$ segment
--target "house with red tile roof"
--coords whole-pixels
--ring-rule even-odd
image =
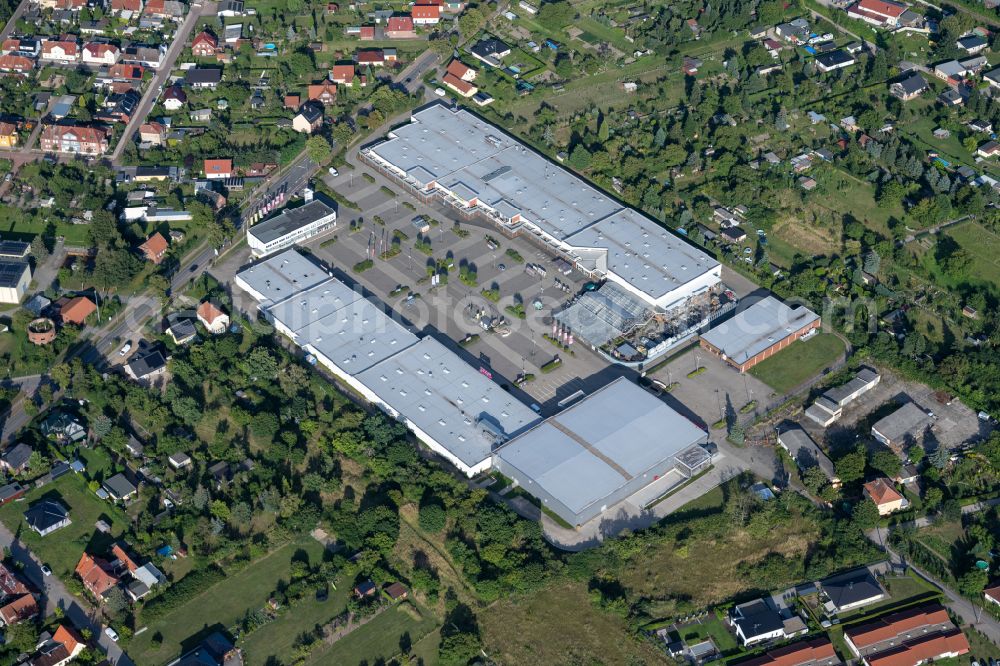
[[[229,325],[231,319],[218,307],[209,301],[205,301],[198,306],[197,313],[197,319],[208,331],[214,334],[220,334],[225,332]]]
[[[142,0],[111,0],[111,10],[113,13],[132,12],[140,12],[143,7]]]
[[[337,64],[333,65],[329,73],[330,80],[336,83],[344,85],[352,85],[356,77],[355,65],[353,63],[349,64]]]
[[[830,640],[824,636],[817,638],[804,640],[767,651],[763,654],[745,661],[738,662],[738,666],[839,666],[843,663],[837,655]]]
[[[97,558],[83,552],[74,572],[79,576],[87,590],[98,600],[102,599],[108,592],[119,584],[120,580],[113,572],[111,564],[102,558]]]
[[[307,95],[309,101],[317,101],[325,105],[334,104],[337,98],[337,85],[330,81],[325,81],[319,84],[312,84],[308,86]]]
[[[852,18],[864,21],[872,25],[885,28],[895,27],[899,25],[900,18],[907,9],[907,5],[887,0],[862,0],[850,6],[847,10],[848,15]]]
[[[214,179],[227,179],[232,177],[233,171],[232,159],[204,159],[204,168],[205,178]]]
[[[473,84],[456,76],[451,73],[446,73],[442,80],[445,85],[460,95],[467,98],[473,96],[478,92],[478,88]]]
[[[897,647],[866,657],[863,661],[866,666],[911,666],[961,656],[969,653],[970,647],[967,638],[959,629],[955,628],[950,631],[933,635],[924,636],[908,641]]]
[[[874,620],[845,628],[844,634],[845,642],[856,657],[864,657],[897,647],[902,643],[924,636],[950,631],[954,626],[946,610],[939,604],[929,604],[884,615]]]
[[[144,255],[146,259],[157,265],[161,263],[165,255],[168,248],[168,242],[161,233],[157,232],[153,234],[143,243],[139,247],[140,252]]]
[[[207,31],[202,31],[193,39],[191,48],[193,55],[200,57],[207,57],[215,55],[218,45],[218,37]]]
[[[36,616],[39,612],[39,608],[36,600],[32,594],[26,594],[11,601],[0,608],[0,618],[5,626],[12,626]]]
[[[47,40],[42,43],[40,59],[53,62],[68,63],[76,62],[80,56],[79,46],[75,40]]]
[[[384,66],[386,59],[383,49],[364,49],[357,51],[356,56],[357,63],[360,65],[377,66]]]
[[[63,324],[72,324],[80,326],[85,325],[88,317],[97,310],[95,303],[85,296],[79,296],[74,298],[70,299],[59,305],[59,315]]]
[[[9,54],[0,56],[0,72],[11,73],[21,75],[25,75],[34,68],[34,61],[24,56]]]
[[[419,4],[411,7],[411,14],[414,24],[419,25],[432,25],[437,24],[440,20],[440,6],[436,5],[429,5]]]
[[[470,67],[458,59],[453,59],[448,65],[446,69],[447,74],[451,74],[464,81],[474,81],[478,72],[474,68]]]
[[[359,33],[359,39],[363,41],[370,41],[375,39],[375,26],[361,26]]]
[[[864,496],[874,502],[878,508],[879,515],[883,516],[905,508],[908,504],[907,500],[897,491],[892,482],[888,478],[882,477],[864,484],[863,488]]]
[[[116,45],[99,42],[91,42],[84,46],[82,54],[82,59],[84,63],[100,65],[112,65],[116,63],[120,56],[120,50]]]
[[[393,16],[388,19],[385,29],[385,37],[388,39],[407,39],[416,37],[414,26],[414,20],[409,16]]]
[[[86,648],[86,641],[75,629],[68,625],[64,624],[60,624],[53,636],[52,640],[57,643],[61,644],[67,651],[70,659],[75,658],[82,650]]]

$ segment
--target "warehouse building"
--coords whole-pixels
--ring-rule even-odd
[[[619,378],[499,448],[494,455],[494,467],[571,525],[582,525],[662,477],[673,477],[677,482],[666,486],[663,492],[681,483],[709,463],[711,457],[700,445],[708,439],[706,433],[665,403],[625,378]]]
[[[31,271],[28,262],[21,260],[0,260],[0,303],[13,304],[19,304],[24,297],[31,281]]]
[[[312,194],[307,191],[305,204],[297,208],[286,208],[277,216],[248,228],[247,235],[248,244],[254,257],[262,257],[290,247],[336,227],[336,205],[322,197],[313,198]]]
[[[293,295],[325,281],[329,278],[327,271],[296,250],[287,250],[263,260],[236,274],[235,283],[238,287],[252,297],[262,309],[274,303],[282,301]]]
[[[509,235],[524,234],[592,278],[611,280],[644,301],[650,308],[663,310],[675,307],[721,282],[721,266],[718,261],[674,235],[653,220],[625,207],[575,174],[555,164],[467,110],[436,103],[414,112],[411,122],[390,132],[385,140],[362,149],[361,157],[386,174],[396,179],[424,200],[439,199],[466,215],[483,217]]]
[[[539,421],[537,414],[433,338],[427,337],[363,372],[357,378],[367,399],[407,425],[430,449],[450,462],[470,477],[489,469],[493,450]]]
[[[827,390],[805,411],[805,415],[821,426],[827,427],[839,419],[842,415],[843,408],[877,386],[881,379],[880,375],[872,369],[862,368],[854,378],[845,384]]]
[[[831,461],[804,429],[797,425],[778,434],[777,440],[780,446],[787,451],[800,469],[804,470],[817,465],[834,486],[839,486],[840,481],[835,472],[835,468]]]
[[[871,433],[874,438],[888,447],[901,456],[910,445],[919,444],[927,428],[931,426],[934,420],[928,413],[914,403],[908,402],[895,411],[879,420],[872,426]]]
[[[420,339],[379,304],[327,274],[294,249],[269,258],[237,274],[235,283],[256,300],[263,317],[333,374],[368,400],[408,426],[426,446],[471,477],[490,468],[493,449],[540,421],[537,414],[438,341],[428,337]]]
[[[811,334],[821,326],[820,316],[805,307],[792,308],[773,296],[767,296],[701,336],[701,346],[743,373],[798,340]]]

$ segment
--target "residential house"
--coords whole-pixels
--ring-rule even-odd
[[[807,628],[798,616],[784,617],[774,605],[772,599],[758,599],[735,606],[730,612],[729,622],[741,644],[746,647],[769,641],[786,639],[808,632]]]
[[[908,507],[909,503],[895,488],[889,478],[881,477],[864,484],[863,489],[864,497],[871,500],[876,504],[880,516],[884,516]]]
[[[243,0],[224,0],[217,5],[217,16],[222,17],[234,17],[244,15],[244,4]]]
[[[66,64],[76,62],[80,56],[80,52],[78,44],[75,40],[47,40],[42,43],[40,59],[48,61]]]
[[[960,65],[965,68],[966,72],[970,75],[977,74],[989,64],[989,61],[986,56],[980,55],[959,61]]]
[[[196,67],[188,70],[185,76],[185,83],[195,89],[215,89],[222,80],[222,69],[216,68],[206,68]]]
[[[898,664],[921,664],[927,661],[968,653],[968,644],[950,619],[946,610],[938,604],[930,604],[888,614],[871,621],[846,627],[844,631],[844,641],[853,654],[867,666],[894,666]],[[940,649],[937,654],[929,654],[928,647]]]
[[[977,156],[985,158],[991,158],[996,156],[1000,151],[1000,143],[994,140],[990,140],[982,144],[978,147],[976,152]]]
[[[97,307],[87,296],[78,296],[61,303],[57,302],[59,312],[59,316],[63,324],[71,324],[79,326],[83,326],[87,323],[87,318],[96,311]]]
[[[86,640],[71,627],[65,624],[60,624],[52,637],[41,642],[36,648],[37,653],[27,662],[25,666],[65,666],[78,656],[86,647]]]
[[[414,26],[414,19],[410,16],[392,16],[388,18],[384,32],[386,39],[411,39],[416,37]]]
[[[1000,585],[996,585],[985,589],[984,592],[984,597],[985,601],[995,604],[1000,606]]]
[[[124,474],[119,473],[106,480],[102,486],[111,498],[117,501],[125,501],[138,494],[138,489]]]
[[[203,168],[206,179],[230,179],[233,175],[233,167],[231,159],[205,159]]]
[[[137,14],[141,12],[143,7],[142,0],[111,0],[110,7],[112,13],[119,14],[123,14],[127,13],[132,14]]]
[[[18,147],[19,137],[17,130],[17,126],[13,123],[4,121],[0,121],[0,148],[5,149],[10,149]]]
[[[352,62],[347,64],[334,64],[329,73],[329,79],[335,83],[349,86],[352,85],[357,77],[355,66]],[[365,77],[361,77],[361,84],[366,85]]]
[[[158,47],[137,44],[131,44],[123,50],[121,62],[128,64],[140,65],[154,69],[158,69],[162,64],[165,58],[167,50],[165,44]]]
[[[50,439],[54,439],[60,442],[79,442],[86,438],[86,430],[74,416],[62,411],[53,411],[43,420],[40,426],[43,435]]]
[[[14,501],[15,501],[24,497],[26,493],[26,489],[17,482],[12,482],[0,487],[0,507]]]
[[[214,56],[218,47],[218,38],[213,34],[207,31],[203,31],[196,36],[192,42],[192,54],[198,57],[209,57]]]
[[[825,609],[831,614],[846,612],[881,601],[888,596],[867,567],[857,569],[830,577],[820,582],[820,588],[826,598]]]
[[[815,56],[816,67],[820,72],[827,73],[831,71],[848,67],[856,63],[856,59],[844,50],[835,50]]]
[[[769,650],[762,654],[752,658],[738,662],[739,666],[839,666],[843,663],[837,655],[830,640],[825,635],[803,640]],[[695,659],[695,663],[705,663]]]
[[[379,67],[384,65],[386,61],[386,56],[383,49],[364,49],[357,51],[355,57],[358,64],[362,66]]]
[[[416,4],[411,9],[412,22],[416,25],[434,25],[439,23],[441,7],[433,4]]]
[[[408,596],[408,590],[404,585],[398,582],[394,582],[387,586],[384,591],[391,601],[395,602],[405,600]]]
[[[0,609],[0,620],[4,626],[10,627],[27,620],[33,618],[39,614],[39,608],[37,601],[33,595],[29,593],[18,597],[4,604]]]
[[[889,88],[890,94],[904,101],[909,101],[918,97],[929,88],[927,81],[918,73],[914,72],[899,81],[892,83]]]
[[[146,259],[157,265],[161,263],[168,249],[168,244],[166,239],[160,232],[155,232],[143,243],[139,247],[140,252],[144,255]]]
[[[471,82],[471,81],[475,80],[478,72],[473,68],[465,64],[460,60],[456,58],[449,63],[446,69],[446,73],[454,76],[463,81]]]
[[[970,55],[975,55],[980,53],[989,49],[989,43],[984,37],[973,34],[959,38],[956,42],[956,48],[964,51]]]
[[[469,53],[474,57],[487,64],[493,67],[499,67],[502,59],[511,54],[511,47],[499,39],[491,37],[488,37],[480,40],[469,49]]]
[[[798,18],[789,22],[780,24],[775,29],[775,33],[780,38],[794,44],[804,44],[808,42],[812,35],[812,31],[808,22],[803,18]]]
[[[43,537],[59,529],[71,524],[68,510],[55,500],[42,500],[31,506],[24,514],[27,523],[29,527]]]
[[[43,151],[88,155],[94,156],[103,154],[108,148],[108,129],[101,127],[77,125],[64,125],[44,124],[40,139],[40,144]]]
[[[979,119],[975,119],[967,123],[968,128],[975,132],[989,134],[993,132],[992,124],[988,121]]]
[[[374,596],[378,589],[375,583],[370,580],[366,580],[356,585],[353,590],[354,596],[358,599],[363,599]]]
[[[225,332],[230,323],[229,316],[213,303],[209,301],[204,301],[199,306],[197,310],[197,319],[210,333],[218,335]]]
[[[39,40],[28,37],[22,37],[20,38],[9,38],[3,41],[0,45],[0,54],[5,55],[11,54],[24,56],[30,58],[35,58],[39,57],[41,49],[41,44]]]
[[[0,458],[0,469],[14,474],[18,474],[27,470],[29,465],[29,461],[33,451],[32,447],[24,443],[20,443],[7,449]]]
[[[848,16],[881,28],[896,28],[900,23],[900,19],[907,10],[906,5],[886,0],[861,0],[847,8]]]
[[[100,601],[111,590],[118,586],[120,580],[113,570],[111,563],[101,558],[92,556],[84,551],[75,569],[75,573],[82,581],[84,586],[94,598]]]
[[[167,110],[176,111],[183,107],[187,100],[186,94],[180,86],[173,85],[166,88],[163,93],[162,98],[162,103]]]
[[[456,92],[460,95],[467,98],[474,96],[478,91],[478,87],[466,80],[457,76],[449,71],[444,76],[442,80],[445,85]]]
[[[954,86],[964,81],[968,71],[957,60],[950,60],[938,64],[934,68],[934,75]],[[1000,74],[1000,68],[996,71]]]
[[[685,75],[690,76],[694,76],[703,64],[703,61],[697,58],[685,56],[682,61],[682,66],[681,68]]]
[[[170,466],[177,470],[187,467],[192,466],[192,458],[186,453],[179,452],[170,455],[168,458],[168,462]]]
[[[309,134],[321,128],[323,123],[323,110],[319,105],[313,102],[309,102],[303,104],[298,113],[293,119],[292,124],[292,128],[297,132]]]
[[[330,81],[325,81],[319,84],[312,84],[308,86],[307,95],[309,101],[317,101],[324,105],[331,105],[335,103],[337,98],[337,88],[336,84]]]
[[[18,75],[25,75],[31,71],[34,67],[34,61],[27,57],[19,55],[7,54],[0,57],[0,72],[11,73]]]
[[[159,146],[163,145],[166,139],[167,131],[164,125],[155,121],[142,124],[139,130],[140,138],[140,142],[154,146]]]
[[[116,45],[99,42],[92,42],[85,45],[82,52],[82,61],[87,64],[100,65],[111,65],[116,64],[121,54],[120,50]]]
[[[167,359],[159,344],[151,344],[144,340],[140,340],[137,350],[123,367],[127,376],[139,383],[149,385],[154,383],[166,374]]]

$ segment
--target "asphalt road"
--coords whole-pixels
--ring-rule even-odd
[[[193,28],[203,16],[215,14],[217,10],[215,1],[203,3],[195,2],[191,5],[187,16],[177,31],[164,61],[149,84],[147,89],[138,107],[125,128],[117,145],[111,155],[111,162],[118,163],[125,148],[131,141],[132,137],[140,125],[144,122],[160,93],[160,87],[167,81],[175,61],[182,51]]]
[[[92,636],[106,653],[111,663],[117,666],[135,666],[133,662],[116,643],[112,642],[103,632],[103,626],[95,609],[85,602],[70,594],[60,579],[54,575],[44,576],[41,571],[41,564],[22,542],[5,526],[0,523],[0,547],[9,549],[13,558],[23,565],[23,576],[41,592],[46,614],[51,614],[56,608],[60,608],[77,629],[88,629]],[[59,539],[58,535],[49,538]]]
[[[422,78],[427,71],[436,65],[438,61],[438,54],[432,50],[428,49],[419,56],[398,74],[395,78],[396,83],[401,83],[406,90],[408,94],[412,94],[418,90],[423,86]]]
[[[0,30],[0,41],[7,39],[13,31],[18,21],[27,9],[30,4],[31,0],[22,0],[2,30]]]

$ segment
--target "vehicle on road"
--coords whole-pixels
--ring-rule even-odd
[[[437,87],[434,92],[436,96],[443,97],[446,95],[446,92],[443,88]]]
[[[501,263],[499,264],[498,265],[498,270],[502,272],[506,270],[506,268],[505,264]]]
[[[42,564],[40,568],[43,575],[47,577],[51,575],[52,571],[50,567],[46,564]]]
[[[132,343],[129,341],[120,349],[119,354],[122,358],[130,351],[132,347]]]
[[[112,641],[117,643],[119,639],[119,634],[111,627],[109,626],[104,629],[104,634]]]
[[[339,172],[335,167],[331,167],[327,170],[331,176],[335,177],[339,176]]]

